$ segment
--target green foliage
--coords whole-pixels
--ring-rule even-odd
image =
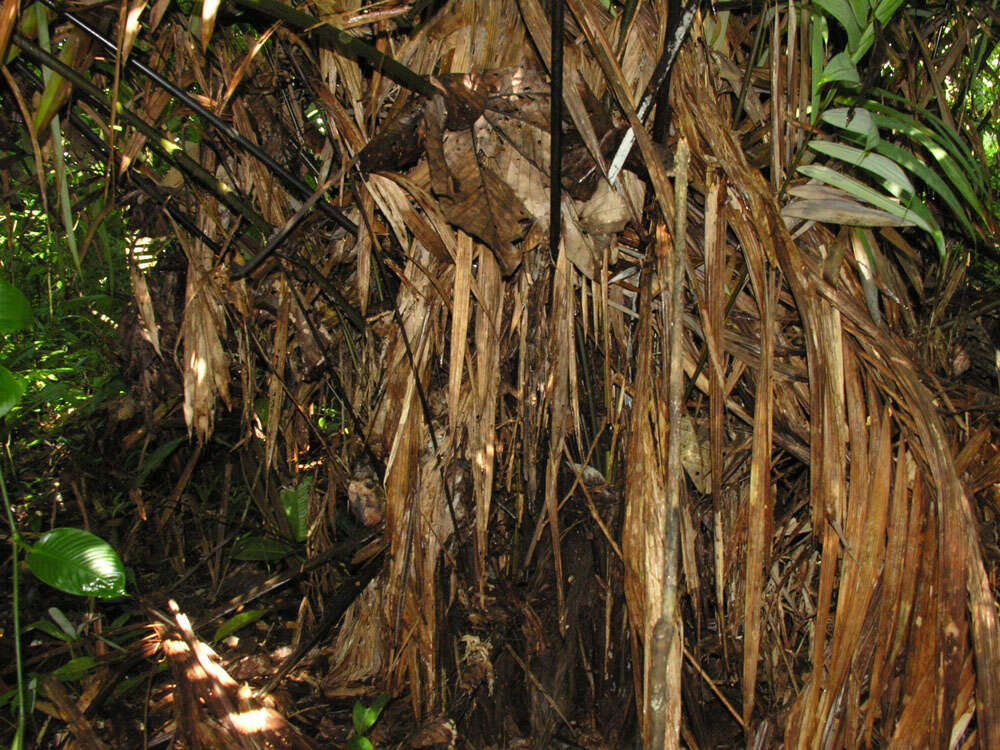
[[[149,475],[162,465],[162,463],[187,439],[183,437],[179,437],[167,442],[157,447],[154,451],[143,457],[139,470],[137,481],[137,486],[141,486]]]
[[[255,536],[247,536],[239,539],[235,544],[231,555],[233,559],[244,561],[272,561],[282,559],[294,553],[296,548],[284,541],[271,538]]]
[[[53,587],[70,594],[103,598],[115,598],[125,595],[125,571],[122,562],[111,546],[98,537],[82,529],[68,528],[57,528],[46,533],[31,548],[26,560],[28,566],[36,577]]]
[[[8,335],[31,327],[32,319],[30,304],[24,294],[4,280],[0,280],[0,334]],[[5,367],[0,364],[0,416],[6,415],[21,399],[25,391],[24,380],[15,375]]]
[[[30,329],[32,323],[32,316],[30,304],[24,294],[5,280],[0,279],[0,333],[7,335],[18,331]]]
[[[387,704],[391,700],[391,696],[386,692],[377,697],[371,705],[367,707],[359,702],[355,703],[352,714],[353,726],[353,733],[346,746],[348,750],[372,750],[373,746],[370,740],[365,736],[376,722]]]
[[[97,668],[99,665],[95,657],[90,655],[86,655],[74,658],[52,672],[53,676],[62,681],[75,681],[80,679],[90,672]]]
[[[307,514],[309,503],[309,492],[312,481],[312,477],[307,477],[294,487],[289,487],[281,489],[281,502],[293,536],[294,540],[299,543],[305,542],[308,534]]]
[[[919,110],[892,93],[878,89],[862,90],[858,62],[871,50],[878,28],[890,22],[903,5],[902,0],[818,0],[810,25],[810,52],[813,70],[811,103],[813,124],[832,126],[835,130],[808,143],[809,149],[828,158],[824,164],[799,165],[798,172],[839,190],[895,218],[897,225],[918,227],[931,237],[941,258],[946,254],[945,234],[928,202],[932,199],[951,216],[964,234],[974,241],[988,241],[974,222],[974,216],[986,221],[989,187],[985,173],[964,137],[927,110]],[[846,35],[846,49],[832,49],[828,24],[832,20]],[[859,214],[858,226],[868,224]]]
[[[269,611],[264,609],[250,609],[241,612],[228,619],[218,626],[213,636],[213,642],[217,643],[232,634],[246,626],[260,620]]]

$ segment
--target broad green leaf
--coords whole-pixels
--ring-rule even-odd
[[[905,202],[914,195],[915,191],[912,183],[900,167],[887,157],[877,154],[863,151],[852,146],[827,141],[813,140],[807,145],[814,150],[865,170],[875,175],[894,196]]]
[[[894,161],[907,171],[920,179],[946,203],[963,226],[968,234],[975,235],[975,230],[967,216],[965,209],[947,183],[921,160],[912,153],[892,143],[882,142],[877,146],[876,150]]]
[[[294,538],[296,542],[304,542],[308,534],[307,514],[309,502],[309,494],[312,478],[308,476],[295,486],[282,489],[280,494],[282,505]]]
[[[236,542],[232,555],[234,559],[246,561],[269,561],[281,559],[293,553],[294,549],[285,542],[273,539],[261,537],[245,537]]]
[[[851,60],[856,63],[862,59],[872,46],[874,42],[874,23],[868,23],[864,29],[857,43],[857,45],[850,53]]]
[[[257,622],[269,611],[264,609],[251,609],[239,613],[220,624],[216,630],[213,637],[213,642],[217,643],[245,626]]]
[[[125,573],[123,564],[114,549],[105,541],[85,530],[72,528],[58,528],[45,533],[31,549],[26,559],[27,565],[34,575],[52,587],[71,594],[104,598],[113,598],[125,595]]]
[[[871,10],[870,0],[850,0],[855,19],[856,22],[860,25],[867,23]]]
[[[841,52],[834,56],[825,67],[820,78],[820,84],[835,82],[844,82],[856,85],[860,84],[860,78],[855,64],[847,53]]]
[[[826,17],[821,14],[812,14],[810,25],[810,51],[811,85],[810,116],[812,124],[816,122],[820,113],[820,90],[822,86],[821,76],[823,69],[823,63],[828,35],[828,29]]]
[[[186,439],[183,437],[179,437],[160,446],[153,452],[145,456],[139,469],[137,481],[137,486],[142,486],[148,475],[157,469],[176,449]]]
[[[986,191],[982,179],[977,179],[978,189],[971,184],[967,176],[981,177],[977,169],[972,166],[971,159],[966,159],[962,150],[940,138],[929,129],[907,116],[896,116],[885,114],[874,114],[876,125],[881,128],[892,129],[909,137],[925,148],[938,163],[950,182],[975,211],[985,220],[985,212],[978,196]]]
[[[984,166],[976,160],[970,148],[954,130],[946,125],[935,115],[924,108],[917,108],[917,115],[922,119],[918,120],[912,115],[899,111],[880,102],[868,101],[864,106],[873,113],[878,127],[891,127],[908,136],[924,147],[930,149],[932,143],[936,143],[948,152],[975,183],[977,192],[984,195],[988,181]],[[890,93],[879,90],[873,94],[898,100],[910,107],[911,104]]]
[[[916,197],[912,198],[905,207],[898,200],[880,193],[866,185],[850,177],[822,165],[805,165],[798,167],[798,171],[827,184],[841,189],[859,199],[900,218],[910,221],[928,233],[934,240],[940,255],[944,256],[945,250],[943,233],[923,203]]]
[[[839,107],[826,110],[822,115],[823,121],[854,134],[863,139],[865,150],[873,150],[880,140],[878,129],[870,112],[862,107],[853,108]]]
[[[355,702],[352,713],[354,730],[357,735],[364,735],[374,725],[382,711],[388,703],[391,697],[388,693],[383,693],[378,696],[369,708],[359,702]]]
[[[848,49],[853,52],[857,47],[861,34],[861,28],[850,4],[847,0],[815,0],[815,3],[842,26],[848,35]]]
[[[876,19],[884,26],[894,17],[897,11],[905,0],[881,0],[876,6],[874,14]]]
[[[0,365],[0,417],[8,413],[20,401],[24,394],[26,389],[26,385],[24,380],[10,372],[7,368]]]
[[[54,670],[52,674],[58,679],[62,681],[72,681],[80,679],[88,672],[94,669],[98,664],[96,659],[92,656],[83,656],[72,659],[64,665]]]
[[[29,302],[22,292],[5,280],[0,280],[0,334],[9,334],[21,330],[26,330],[32,327],[32,310]]]
[[[374,745],[366,738],[355,735],[351,737],[346,746],[347,750],[374,750]]]
[[[67,643],[76,640],[76,636],[71,637],[64,633],[61,629],[51,622],[45,620],[41,620],[33,623],[23,629],[23,633],[32,630],[38,630],[52,637]]]
[[[56,607],[50,607],[47,611],[55,624],[68,636],[74,639],[78,636],[77,630],[62,611]]]

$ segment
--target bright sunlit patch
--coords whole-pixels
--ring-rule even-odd
[[[233,726],[239,731],[245,734],[258,734],[273,731],[281,727],[281,723],[278,716],[274,712],[267,709],[255,709],[229,716]]]

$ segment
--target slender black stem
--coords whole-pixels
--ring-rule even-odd
[[[216,115],[202,106],[186,92],[137,59],[134,53],[126,61],[126,66],[137,70],[180,101],[187,107],[256,158],[290,187],[307,198],[313,191],[259,147],[250,141]],[[117,52],[117,44],[88,25],[81,19],[68,12],[61,10],[55,0],[41,0],[42,3],[62,14],[71,23],[113,53]],[[336,223],[352,234],[357,234],[357,225],[327,201],[319,202],[319,208]]]
[[[643,121],[655,102],[661,87],[667,84],[674,63],[696,13],[703,0],[688,0],[679,18],[673,34],[668,40],[636,111],[639,121]],[[613,183],[617,178],[635,142],[635,136],[630,127],[623,137],[609,168],[608,179]]]
[[[204,186],[236,215],[241,215],[264,234],[274,228],[234,189],[220,181],[200,164],[190,157],[175,143],[171,141],[161,132],[147,123],[140,117],[119,103],[112,104],[105,93],[77,71],[66,65],[57,58],[41,49],[30,40],[15,32],[11,37],[13,42],[29,57],[40,65],[45,65],[68,81],[71,85],[104,110],[109,111],[114,106],[122,120],[147,137],[149,146],[172,165],[178,167]]]
[[[132,180],[142,193],[155,202],[175,220],[186,231],[194,236],[217,254],[222,250],[221,246],[202,232],[188,216],[174,205],[168,202],[154,183],[136,173],[132,175]],[[93,131],[92,127],[87,124],[79,114],[71,109],[68,114],[70,121],[81,135],[102,157],[106,158],[110,152],[108,147]],[[14,68],[41,93],[44,87],[43,82],[23,60],[19,58],[13,61]]]

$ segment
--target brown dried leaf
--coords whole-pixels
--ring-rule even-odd
[[[144,336],[153,347],[157,354],[162,357],[160,346],[158,328],[152,301],[145,275],[134,260],[130,256],[130,274],[133,292]]]
[[[454,196],[442,197],[440,201],[444,214],[450,222],[487,244],[493,252],[504,275],[510,275],[521,262],[520,251],[513,245],[524,236],[531,218],[512,189],[490,168],[471,160],[461,165],[450,164],[461,186]]]

